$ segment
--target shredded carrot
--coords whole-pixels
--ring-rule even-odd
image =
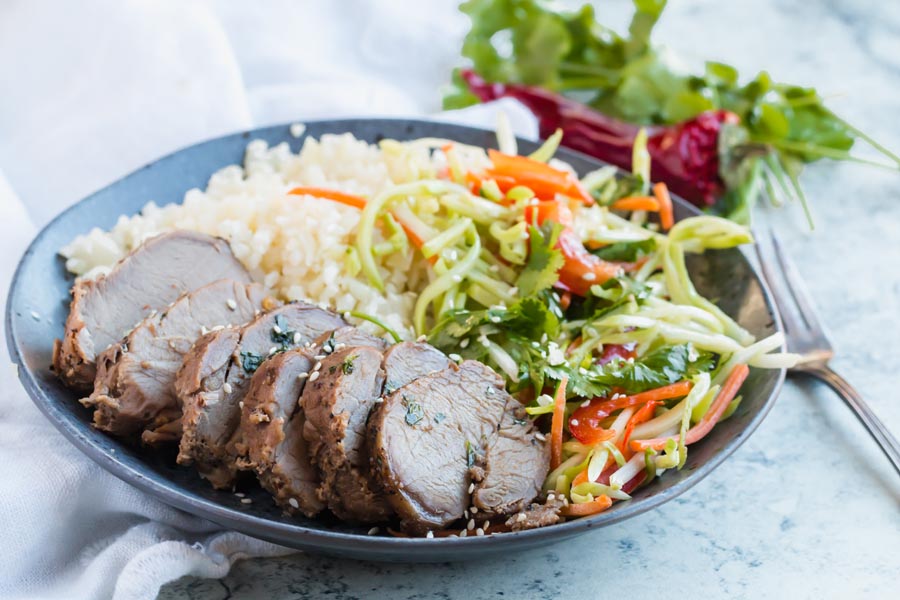
[[[464,178],[467,185],[469,189],[472,194],[479,194],[482,183],[481,179],[470,171],[466,171]]]
[[[661,401],[655,400],[651,400],[635,412],[629,419],[624,430],[623,437],[618,447],[628,461],[631,457],[632,453],[628,445],[629,440],[633,430],[636,425],[647,421],[653,416],[655,408],[661,404]]]
[[[607,510],[612,504],[612,500],[606,495],[601,495],[592,501],[584,503],[568,504],[560,509],[560,515],[567,517],[581,517],[596,514]]]
[[[573,480],[570,487],[575,487],[580,484],[588,481],[588,469],[586,468],[579,473]]]
[[[568,309],[571,303],[572,295],[570,291],[566,291],[561,294],[560,299],[560,308],[564,311]]]
[[[667,187],[664,182],[659,182],[653,186],[653,192],[657,202],[658,200],[660,221],[663,230],[669,230],[674,224],[674,211],[672,201]]]
[[[689,381],[683,381],[629,396],[621,396],[613,400],[609,400],[604,402],[598,406],[598,410],[608,414],[615,410],[639,405],[648,402],[653,401],[657,402],[685,396],[689,393],[693,384]]]
[[[551,469],[555,469],[561,463],[563,430],[565,418],[566,394],[566,389],[568,382],[568,376],[563,374],[554,398],[554,407],[551,424]]]
[[[648,196],[630,196],[619,199],[612,203],[611,208],[616,210],[631,211],[637,211],[642,210],[655,212],[660,210],[660,204],[656,198]]]
[[[307,195],[330,200],[346,205],[361,209],[365,207],[366,201],[363,197],[325,188],[313,187],[306,187],[300,186],[287,192],[292,195]]]
[[[565,350],[565,354],[567,358],[571,356],[573,352],[579,348],[583,343],[583,337],[580,335],[574,339]]]
[[[588,193],[576,178],[569,173],[552,167],[545,163],[531,159],[527,157],[508,155],[489,148],[488,154],[493,164],[494,168],[488,172],[492,177],[503,176],[514,179],[516,184],[528,187],[540,198],[553,199],[557,193],[581,200],[585,204],[589,205],[594,203],[593,197]],[[506,191],[498,179],[501,190]]]
[[[706,436],[712,429],[721,417],[728,405],[733,400],[749,373],[749,367],[745,365],[738,365],[729,375],[709,409],[699,423],[687,431],[685,442],[686,446],[692,444]],[[677,435],[670,438],[658,438],[647,440],[634,440],[630,442],[630,448],[636,452],[643,451],[647,448],[652,448],[656,450],[662,450],[666,445],[669,439],[674,439],[677,443],[681,437]]]

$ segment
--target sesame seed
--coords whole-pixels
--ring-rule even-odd
[[[464,512],[464,517],[469,520],[470,516],[468,509],[465,509]]]
[[[31,311],[31,314],[32,318],[38,321],[40,320],[40,315],[39,313],[35,311]]]
[[[235,492],[234,495],[239,498],[243,498],[245,495],[244,493],[239,492]]]
[[[509,294],[513,296],[517,295],[519,290],[518,289],[517,287],[513,287],[509,289]]]
[[[296,498],[289,498],[288,502],[290,506],[294,508],[295,509],[299,509],[299,504]]]
[[[483,524],[483,530],[486,531],[489,529],[490,525],[490,521],[488,520],[486,520]]]
[[[200,331],[201,335],[206,335],[208,332],[209,334],[209,329],[205,326],[201,326]]]
[[[541,441],[546,441],[546,438],[544,434],[540,432],[536,432],[534,437]]]
[[[432,531],[430,529],[426,534],[426,538],[434,538],[434,535]]]
[[[489,318],[492,323],[499,323],[501,320],[502,319],[498,316],[493,316]]]
[[[516,517],[516,521],[519,522],[525,521],[527,517],[526,516],[524,512],[519,512]]]
[[[306,130],[306,126],[301,123],[292,123],[289,128],[290,133],[294,138],[298,138],[302,137]]]
[[[292,340],[294,345],[298,345],[301,342],[302,338],[301,334],[299,332],[295,332],[293,335]]]
[[[455,362],[459,362],[463,359],[462,358],[459,354],[453,353],[452,353],[448,355],[449,359]]]
[[[298,374],[297,378],[300,380],[302,380],[307,378],[311,375],[307,372],[303,372],[299,374]]]
[[[495,273],[499,271],[500,269],[499,265],[491,265],[488,270]]]
[[[478,507],[476,506],[472,506],[471,509],[470,508],[472,514],[477,514],[478,510]]]
[[[232,392],[232,388],[231,384],[227,382],[223,384],[222,388],[223,392],[227,394],[231,394]]]
[[[370,535],[375,535],[379,533],[380,529],[377,527],[372,527],[372,528],[368,530],[367,534]]]
[[[276,353],[277,351],[277,346],[272,346],[269,350],[268,355],[270,355],[270,356]]]
[[[249,498],[242,498],[241,501],[241,503],[246,504],[251,504],[252,502],[253,501]]]
[[[469,519],[468,523],[467,524],[467,529],[469,530],[473,530],[475,527],[475,523],[474,519]]]
[[[273,326],[273,332],[277,334],[279,334],[283,333],[282,329],[276,324],[274,325]]]
[[[373,401],[373,403],[378,404],[382,403],[384,402],[384,398],[379,397]]]
[[[314,360],[320,361],[324,360],[327,356],[326,354],[319,354],[314,356]]]
[[[470,485],[468,489],[468,493],[471,494],[474,492],[475,487],[474,483],[470,483]]]
[[[347,344],[343,343],[339,343],[334,345],[333,351],[338,351],[343,349],[347,347]]]
[[[210,331],[219,331],[225,329],[225,325],[217,325],[213,327],[212,327]]]
[[[548,494],[547,499],[549,501],[554,501],[556,498],[555,494],[551,492],[551,493]]]
[[[577,426],[579,425],[579,421],[576,419],[572,419],[571,418],[570,423],[573,426]]]
[[[583,407],[587,407],[590,406],[590,400],[586,400],[579,406]]]
[[[314,365],[313,370],[314,371],[318,371],[321,369],[322,365],[322,363],[320,362],[318,362]]]
[[[485,535],[485,534],[484,530],[480,527],[475,530],[476,536],[481,536]]]
[[[346,320],[350,319],[352,315],[351,314],[349,311],[345,311],[342,316]]]
[[[462,281],[462,276],[458,274],[454,274],[451,278],[454,282],[458,283]]]
[[[469,338],[464,338],[460,343],[460,348],[465,348],[469,345],[470,341]]]
[[[459,537],[467,537],[468,534],[466,530],[464,529],[460,531]]]
[[[244,407],[244,401],[239,401],[239,406],[242,410]]]
[[[591,272],[587,272],[582,275],[582,279],[586,281],[595,281],[597,277],[595,273]]]
[[[237,304],[235,300],[233,299],[228,299],[227,301],[226,299],[226,304],[229,309],[233,311],[237,309]]]
[[[314,371],[313,373],[309,375],[309,381],[312,382],[316,380],[319,376],[319,372],[318,371]]]

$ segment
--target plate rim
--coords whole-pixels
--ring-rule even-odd
[[[55,406],[25,363],[13,317],[13,307],[23,270],[36,245],[53,227],[83,203],[110,187],[155,164],[187,150],[239,136],[250,141],[259,132],[283,128],[287,130],[296,123],[337,127],[354,123],[441,126],[467,133],[493,133],[489,129],[428,118],[341,118],[296,121],[242,130],[184,146],[159,157],[98,189],[66,208],[45,224],[29,244],[18,263],[9,287],[5,311],[5,336],[10,358],[16,366],[18,378],[32,401],[46,418],[83,454],[121,480],[168,505],[242,533],[280,545],[289,544],[296,549],[360,556],[369,553],[368,560],[379,560],[374,553],[386,554],[380,560],[392,560],[411,551],[433,550],[454,553],[457,559],[466,559],[462,551],[505,543],[526,542],[530,546],[565,539],[592,529],[614,524],[651,510],[683,494],[698,484],[735,452],[756,430],[772,409],[781,391],[786,375],[786,369],[777,369],[774,385],[760,408],[740,432],[686,478],[650,497],[625,504],[619,509],[540,528],[497,535],[433,538],[389,537],[311,528],[304,525],[276,521],[227,507],[183,489],[175,483],[164,487],[118,459],[114,452],[100,446],[84,434],[82,424],[71,417],[71,412]],[[744,251],[740,250],[753,279],[759,287],[776,332],[784,332],[782,320],[767,283]],[[575,150],[560,148],[559,155],[571,156],[600,165],[608,164]],[[695,214],[701,213],[680,197],[672,197],[675,202]],[[414,562],[423,562],[436,559],[422,556]],[[519,143],[534,144],[533,140],[518,138]]]

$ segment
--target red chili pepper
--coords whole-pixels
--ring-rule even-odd
[[[563,145],[590,155],[625,169],[631,169],[633,142],[641,127],[609,117],[573,100],[540,88],[514,84],[488,83],[473,71],[464,69],[462,76],[471,91],[484,102],[508,96],[517,99],[538,117],[540,133],[545,138],[560,128],[563,132]],[[699,206],[712,205],[725,188],[719,174],[719,134],[723,124],[735,124],[739,122],[739,116],[726,110],[705,111],[692,119],[670,126],[647,126],[652,179],[665,182],[672,191]]]

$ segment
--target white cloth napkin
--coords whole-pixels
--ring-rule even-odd
[[[437,111],[440,91],[456,58],[465,21],[455,12],[455,0],[437,3],[396,0],[373,2],[180,2],[93,0],[77,3],[36,1],[0,4],[0,252],[0,299],[4,305],[14,265],[39,226],[70,203],[160,155],[202,139],[256,125],[344,115],[424,115]],[[0,348],[0,598],[154,599],[161,585],[180,576],[224,577],[235,559],[284,554],[291,550],[238,534],[171,508],[131,488],[86,459],[46,422],[19,386],[4,344]],[[497,106],[481,106],[439,118],[494,127]],[[535,138],[536,123],[522,106],[507,102],[502,105],[518,134]]]

